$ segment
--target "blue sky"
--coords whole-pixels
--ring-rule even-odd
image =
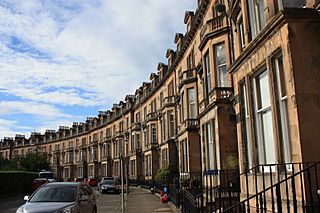
[[[176,32],[185,32],[183,21],[185,10],[195,10],[195,0],[84,0],[0,0],[0,138],[22,134],[29,136],[31,131],[43,132],[47,129],[57,129],[61,125],[70,126],[75,121],[85,121],[87,117],[96,116],[99,110],[106,110],[111,108],[112,104],[124,99],[125,95],[133,93],[143,82],[147,81],[151,72],[156,72],[158,62],[166,62],[165,53],[167,48],[175,48],[173,41]]]

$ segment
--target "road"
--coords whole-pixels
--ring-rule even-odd
[[[97,205],[98,213],[102,212],[119,213],[121,212],[121,198],[120,194],[101,194],[97,192],[96,196],[97,198]]]
[[[102,194],[102,195],[97,191],[95,187],[93,189],[95,190],[97,201],[98,212],[107,212],[114,213],[121,212],[121,198],[119,194]],[[22,195],[17,195],[12,197],[1,199],[0,200],[0,213],[15,213],[18,208],[26,202],[23,200],[24,194],[20,194]]]
[[[18,208],[25,203],[24,199],[24,194],[20,194],[12,197],[1,199],[0,200],[0,213],[15,213],[17,209]]]

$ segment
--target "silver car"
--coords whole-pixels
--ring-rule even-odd
[[[42,186],[37,190],[30,196],[25,196],[26,203],[17,209],[16,213],[96,213],[97,211],[96,200],[95,195],[89,185],[85,183],[73,182],[57,182],[53,183],[49,183]]]

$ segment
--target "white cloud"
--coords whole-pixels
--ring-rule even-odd
[[[8,120],[4,119],[0,119],[0,135],[9,136],[7,137],[12,137],[18,134],[15,130],[17,127],[22,130],[24,130],[19,134],[29,135],[30,133],[30,128],[26,127],[18,126],[18,122],[16,121]]]
[[[167,31],[178,28],[183,29],[183,13],[185,9],[180,6],[184,4],[189,7],[193,4],[186,0],[182,1],[162,0],[163,1],[145,0],[126,1],[122,0],[114,1],[104,1],[93,4],[88,1],[73,1],[67,5],[29,0],[20,5],[20,1],[11,2],[11,8],[15,6],[16,13],[6,7],[0,7],[0,32],[6,38],[14,36],[50,58],[35,58],[29,54],[11,50],[7,47],[9,40],[3,41],[0,47],[2,49],[0,67],[3,74],[0,78],[3,83],[0,87],[8,93],[32,100],[43,100],[50,103],[78,104],[97,104],[104,100],[121,96],[134,92],[135,88],[139,86],[143,79],[147,79],[150,72],[154,71],[158,61],[164,60],[166,46],[171,46],[175,32]],[[40,83],[53,88],[66,87],[75,87],[95,94],[94,100],[86,101],[87,97],[82,97],[78,92],[65,94],[73,100],[66,103],[65,98],[60,98],[60,91],[55,91],[54,93],[46,91],[44,86],[37,88],[38,92],[31,94],[25,92],[38,86]],[[64,12],[68,15],[62,18],[56,17]],[[123,82],[134,82],[125,88]],[[49,98],[46,99],[46,92]]]
[[[61,112],[59,109],[51,105],[34,102],[26,101],[25,102],[19,101],[2,101],[0,104],[0,116],[16,115],[18,114],[31,115],[33,120],[25,121],[26,123],[21,124],[17,121],[13,121],[5,119],[0,119],[0,135],[5,136],[13,136],[18,133],[29,136],[31,131],[35,131],[44,133],[46,129],[58,129],[59,126],[71,126],[73,121],[80,120],[85,118],[85,116],[77,116]],[[19,132],[16,131],[19,130]]]
[[[52,120],[42,120],[42,125],[36,127],[42,129],[47,125],[51,126],[66,123],[78,117],[63,112],[62,106],[84,106],[100,108],[105,107],[110,108],[114,102],[122,101],[126,94],[135,92],[142,82],[147,80],[150,73],[155,71],[158,62],[165,60],[165,52],[167,48],[173,48],[173,42],[175,31],[184,32],[183,18],[185,10],[195,9],[195,1],[185,0],[163,0],[159,1],[151,0],[80,0],[57,1],[47,0],[5,0],[0,2],[0,92],[7,95],[17,97],[20,101],[0,101],[0,115],[20,113],[30,114],[39,118],[46,115],[53,116]]]
[[[37,102],[23,101],[25,102],[19,101],[1,101],[0,104],[0,115],[17,114],[21,113],[34,115],[44,117],[71,117],[71,115],[66,114],[62,113],[59,109],[56,108],[51,105],[38,103]]]

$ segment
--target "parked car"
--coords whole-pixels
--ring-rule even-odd
[[[86,178],[85,181],[87,183],[91,186],[97,186],[98,181],[97,180],[96,178]]]
[[[114,180],[114,178],[112,177],[102,177],[101,180],[97,185],[98,189],[100,188],[101,183],[105,180]]]
[[[48,179],[44,178],[36,178],[32,183],[32,189],[35,190],[39,188],[40,186],[49,182]]]
[[[102,176],[101,181],[108,180],[114,180],[114,177],[103,177]]]
[[[41,213],[57,212],[61,213],[65,212],[74,213],[96,213],[97,211],[96,200],[95,195],[89,185],[85,183],[75,182],[57,182],[53,183],[49,183],[40,187],[30,196],[25,196],[26,203],[17,209],[16,213],[36,213],[43,212]]]
[[[85,180],[83,178],[79,177],[75,178],[74,178],[73,182],[83,182]]]
[[[104,180],[100,182],[98,189],[101,194],[106,193],[104,192],[109,193],[107,192],[119,193],[119,186],[115,180]]]
[[[39,171],[39,178],[53,179],[53,172],[44,170],[43,169],[40,173]]]

